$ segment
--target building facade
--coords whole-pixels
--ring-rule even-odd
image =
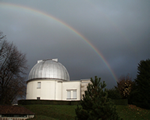
[[[78,80],[74,81],[70,81],[70,79],[69,74],[67,70],[62,64],[58,62],[58,59],[51,59],[46,60],[41,60],[37,61],[37,63],[30,71],[27,83],[27,87],[26,98],[27,100],[31,99],[44,100],[57,100],[72,101],[81,100],[85,90],[86,90],[87,86],[90,82],[90,79]]]

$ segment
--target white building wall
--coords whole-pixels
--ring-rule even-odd
[[[46,99],[51,100],[55,100],[55,96],[56,92],[55,87],[56,87],[55,82],[55,80],[42,80],[41,85],[41,95],[40,99],[43,99],[48,100]]]
[[[37,92],[35,89],[36,85],[35,87],[35,82],[33,81],[31,81],[27,83],[27,88],[26,99],[35,99]]]
[[[40,97],[40,99],[45,99],[46,101],[46,99],[50,100],[54,100],[56,97],[56,81],[54,80],[41,79],[43,80],[39,80],[29,81],[27,84],[27,92],[26,99],[37,99],[37,97]],[[41,86],[39,89],[38,86],[38,82],[41,82]]]
[[[63,90],[62,93],[63,91],[63,96],[62,100],[80,100],[80,81],[69,81],[67,82],[63,82]],[[77,92],[77,98],[75,99],[73,99],[73,90],[76,90]],[[67,91],[71,91],[71,99],[67,99]]]
[[[85,92],[87,89],[88,84],[91,83],[90,79],[85,79],[81,80],[81,85],[80,86],[81,90],[80,91],[81,95],[80,98],[83,99],[83,94],[84,96]]]
[[[62,81],[56,81],[56,100],[62,100],[62,88],[63,90],[62,85]]]
[[[26,94],[26,99],[27,99],[31,97],[31,92],[32,90],[31,89],[32,87],[30,83],[28,81],[27,85]]]
[[[40,99],[47,100],[79,100],[81,99],[83,94],[84,94],[84,90],[85,91],[87,86],[90,81],[90,80],[73,81],[64,81],[48,79],[43,79],[41,80],[37,80],[29,81],[27,84],[27,90],[26,99],[37,99],[37,97],[40,97]],[[71,94],[70,98],[67,98],[67,91],[70,91],[71,93]],[[41,84],[40,88],[38,88],[38,82],[42,83]],[[76,97],[77,98],[74,98],[73,93]],[[76,90],[76,94],[75,92]]]

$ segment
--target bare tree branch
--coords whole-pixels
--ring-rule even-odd
[[[25,71],[27,68],[26,62],[27,64],[27,62],[25,54],[24,54],[19,51],[18,51],[17,47],[12,44],[14,43],[11,43],[7,42],[5,36],[4,37],[1,31],[0,34],[0,104],[10,104],[19,96],[23,96],[25,92],[25,77],[26,73]]]

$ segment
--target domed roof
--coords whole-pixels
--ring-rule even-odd
[[[37,79],[56,79],[69,81],[70,79],[69,74],[66,68],[60,63],[59,63],[57,59],[54,59],[50,60],[41,60],[37,61],[37,63],[31,70],[29,74],[28,80]]]

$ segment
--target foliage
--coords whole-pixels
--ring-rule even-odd
[[[100,82],[101,78],[98,78],[96,76],[94,81],[91,77],[91,84],[88,84],[87,89],[87,91],[85,91],[85,95],[83,95],[83,100],[81,100],[80,105],[82,106],[77,106],[76,110],[75,108],[76,114],[76,119],[81,120],[97,120],[99,119],[104,120],[108,119],[112,120],[117,120],[119,119],[118,115],[116,111],[116,108],[112,101],[107,96],[107,90],[105,89],[106,85],[104,81],[103,82],[103,83]]]
[[[17,47],[13,45],[13,44],[6,41],[6,37],[4,36],[3,35],[1,31],[0,33],[0,104],[10,104],[15,100],[17,96],[21,96],[24,95],[25,91],[25,74],[24,70],[26,70],[26,59],[25,55],[18,51]]]
[[[135,89],[133,93],[134,96],[133,103],[138,106],[144,108],[150,109],[150,59],[146,59],[148,60],[143,61],[145,60],[140,61],[140,63],[138,65],[138,72],[137,76],[135,80]]]
[[[108,94],[108,98],[115,99],[121,99],[122,98],[120,94],[118,89],[114,88],[107,90]]]
[[[128,99],[112,99],[113,103],[116,105],[128,105]]]
[[[120,77],[119,81],[117,83],[117,87],[115,88],[119,90],[117,91],[119,91],[121,96],[122,96],[123,99],[129,98],[130,94],[131,94],[132,88],[134,84],[134,83],[129,75],[125,76]]]

